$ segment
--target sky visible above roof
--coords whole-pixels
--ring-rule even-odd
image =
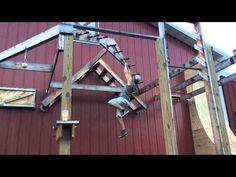
[[[230,56],[234,55],[233,54],[233,50],[236,49],[236,22],[203,22],[201,23],[202,27],[202,31],[204,39],[206,42],[217,48],[226,54]],[[172,23],[180,27],[193,34],[194,28],[193,29],[193,24],[182,22],[174,22]],[[235,64],[224,70],[226,71],[224,72],[231,73],[235,73],[236,71],[236,66]]]

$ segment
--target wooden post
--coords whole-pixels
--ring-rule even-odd
[[[166,154],[178,154],[177,147],[176,139],[175,124],[173,113],[173,107],[171,97],[171,93],[169,81],[169,77],[168,64],[166,60],[164,44],[164,39],[157,39],[156,44],[157,61],[158,67],[159,82],[160,88],[160,94],[161,106],[163,122],[164,132],[166,150]]]
[[[218,84],[217,80],[218,80],[215,67],[214,68],[214,63],[212,54],[212,50],[211,47],[207,46],[206,49],[206,56],[208,64],[208,68],[209,80],[211,88],[211,94],[214,95],[210,97],[212,97],[211,104],[209,104],[213,107],[210,110],[210,112],[214,112],[214,118],[216,123],[217,121],[216,125],[215,125],[218,130],[220,135],[219,136],[221,145],[220,146],[221,148],[219,152],[222,154],[231,154],[230,146],[226,128],[223,110],[220,98],[219,87],[218,89]]]
[[[197,22],[193,24],[195,29],[196,35],[196,42],[195,49],[198,50],[198,56],[199,64],[202,70],[208,73],[208,79],[204,81],[204,85],[207,97],[208,106],[209,110],[212,128],[216,151],[217,154],[231,154],[230,150],[229,141],[227,135],[224,119],[224,116],[222,107],[219,95],[217,76],[215,67],[212,55],[212,52],[210,47],[205,45],[204,42],[201,30],[201,27],[199,22]],[[204,66],[202,66],[206,64],[207,68]]]
[[[62,121],[66,121],[71,120],[71,106],[72,86],[71,82],[72,76],[72,66],[73,46],[73,35],[64,35],[64,50],[63,69],[63,83],[62,94],[61,113],[61,119]],[[60,139],[59,140],[59,154],[62,155],[69,155],[70,153],[71,139],[71,129],[67,128],[62,125],[59,126],[62,126],[62,135]]]

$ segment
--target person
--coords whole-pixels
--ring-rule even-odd
[[[126,62],[124,68],[124,72],[127,82],[127,84],[123,87],[122,91],[119,96],[119,97],[109,100],[108,103],[109,104],[117,108],[116,113],[116,117],[121,127],[120,138],[121,138],[125,137],[128,133],[123,120],[124,116],[129,112],[129,107],[132,95],[133,94],[137,94],[139,93],[139,89],[138,84],[141,80],[141,76],[139,75],[138,74],[133,76],[129,67],[127,63]]]

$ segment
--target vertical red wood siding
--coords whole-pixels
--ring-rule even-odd
[[[82,91],[74,90],[73,94],[72,119],[79,120],[80,124],[77,128],[76,137],[72,143],[72,154],[165,154],[165,149],[162,122],[160,102],[156,102],[150,105],[147,111],[143,110],[138,115],[130,114],[124,119],[129,132],[127,138],[122,139],[118,138],[120,128],[115,117],[115,109],[106,104],[108,100],[115,97],[114,93],[102,92]],[[45,90],[47,86],[50,74],[38,72],[23,71],[0,69],[0,86],[37,88],[36,109],[12,108],[0,108],[0,154],[58,154],[58,145],[55,140],[55,133],[52,127],[60,116],[60,107],[61,103],[57,102],[50,110],[44,113],[38,110],[42,100],[46,97]],[[136,38],[107,34],[115,39],[126,57],[130,57],[129,63],[137,65],[133,69],[134,73],[140,73],[144,82],[141,87],[157,78],[157,72],[155,48],[154,41],[145,39]],[[0,52],[57,24],[55,23],[19,23],[0,23]],[[193,142],[187,101],[174,104],[174,112],[176,120],[177,140],[180,154],[194,154]],[[170,44],[168,52],[171,59],[171,64],[176,65],[184,63],[194,55],[194,51],[183,43],[173,38],[168,36],[166,41]],[[158,35],[157,29],[147,23],[131,22],[101,22],[100,27],[126,31],[156,35]],[[77,71],[99,52],[102,47],[91,45],[75,43],[74,48],[73,74]],[[44,45],[38,47],[29,52],[28,57],[28,62],[41,63],[52,63],[53,58],[58,41],[54,40]],[[110,54],[106,54],[104,58],[111,67],[124,79],[123,68]],[[62,82],[62,55],[60,55],[53,81]],[[146,102],[151,103],[154,97],[159,91],[158,87],[147,92],[141,96]],[[99,84],[103,84],[94,73],[90,73],[81,83]],[[176,84],[184,79],[183,74],[174,78],[170,83]],[[10,59],[12,60],[23,61],[23,54]]]
[[[230,127],[234,134],[236,135],[236,83],[235,81],[231,81],[231,82],[224,84],[222,88],[223,88],[224,95],[225,99],[226,106],[228,117]]]

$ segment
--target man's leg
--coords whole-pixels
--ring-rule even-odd
[[[118,117],[119,118],[117,118],[122,130],[126,129],[123,119]]]
[[[121,127],[121,131],[119,137],[120,138],[121,138],[125,137],[128,133],[124,123],[123,119],[118,117],[119,118],[117,118],[119,123]]]
[[[124,110],[125,108],[119,104],[118,105],[118,100],[117,99],[119,98],[113,98],[115,99],[110,99],[112,100],[108,101],[108,105],[109,104],[121,110]]]

